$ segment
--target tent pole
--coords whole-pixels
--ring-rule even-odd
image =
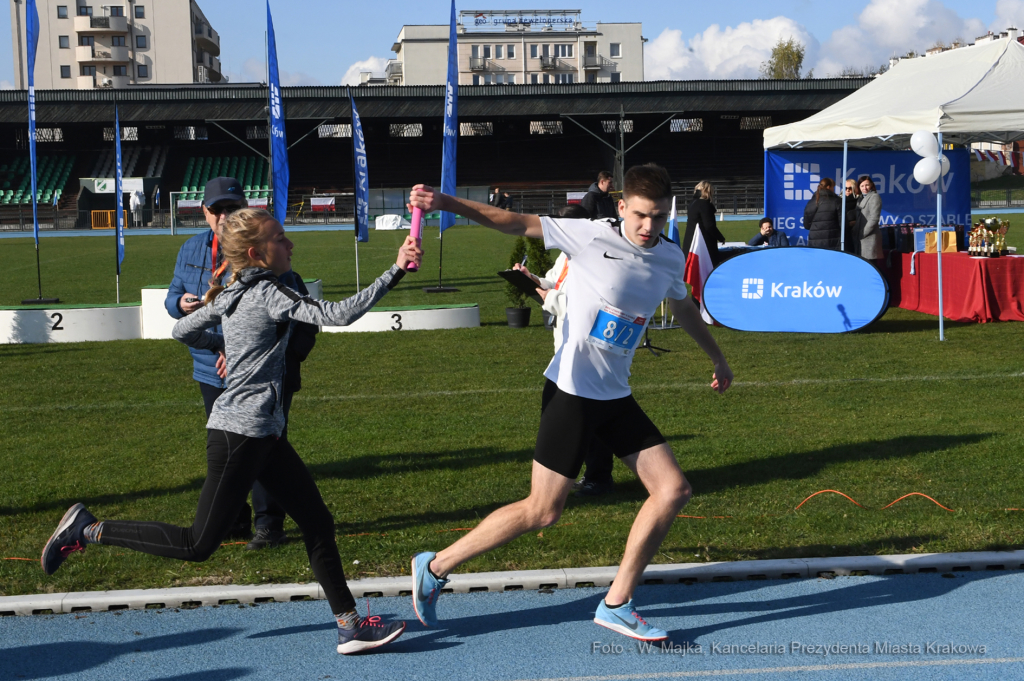
[[[936,241],[937,261],[939,332],[939,340],[944,342],[943,293],[942,252],[943,248],[942,233],[942,185],[943,179],[941,171],[937,183]],[[938,143],[940,167],[943,154],[942,131],[938,132]]]
[[[842,187],[841,192],[841,212],[840,251],[845,253],[845,237],[847,229],[846,220],[846,201],[845,186],[847,171],[848,147],[848,140],[844,140],[843,157],[843,169],[841,183]]]

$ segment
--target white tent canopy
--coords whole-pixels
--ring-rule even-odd
[[[1011,37],[944,52],[931,56],[903,60],[869,84],[833,105],[802,121],[765,129],[764,148],[826,146],[849,140],[850,146],[863,147],[893,146],[907,148],[909,135],[920,130],[943,133],[944,142],[964,144],[977,141],[1010,142],[1024,138],[1024,46]]]

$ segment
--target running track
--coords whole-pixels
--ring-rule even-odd
[[[409,598],[370,598],[373,613],[413,620],[398,643],[379,652],[347,657],[337,655],[335,627],[324,601],[174,610],[127,611],[0,619],[0,679],[103,679],[211,681],[238,679],[366,679],[483,680],[695,678],[760,679],[1024,679],[1024,573],[986,572],[945,577],[933,574],[803,580],[759,581],[640,587],[636,596],[643,615],[670,632],[675,652],[639,652],[634,642],[592,625],[590,620],[603,589],[571,589],[549,592],[444,594],[438,607],[442,628],[429,631],[415,621]],[[863,645],[868,652],[792,651],[793,641],[810,646]],[[729,652],[725,645],[773,644],[783,652]],[[928,650],[931,642],[976,647],[973,651]],[[876,642],[909,647],[898,653],[876,650]],[[595,644],[622,646],[594,652]]]

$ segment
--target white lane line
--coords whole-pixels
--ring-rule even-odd
[[[733,388],[771,388],[828,385],[901,383],[955,381],[1013,380],[1024,377],[1024,371],[1004,374],[912,376],[850,378],[799,379],[784,381],[737,381],[733,383]],[[200,400],[170,400],[166,401],[144,402],[69,403],[35,406],[10,406],[2,408],[6,412],[45,412],[87,410],[91,411],[114,410],[131,410],[157,408],[190,407],[200,404]],[[457,397],[481,395],[541,393],[542,384],[534,387],[514,388],[493,388],[415,392],[391,395],[389,399],[416,400],[443,397]],[[380,394],[311,395],[300,393],[293,398],[298,402],[370,401],[380,400]],[[639,385],[634,387],[635,392],[675,390],[708,390],[710,381]]]
[[[769,674],[874,669],[910,668],[992,664],[1008,664],[1024,662],[1024,656],[1011,658],[989,658],[874,662],[776,667],[668,672],[599,676],[564,677],[541,679],[524,679],[520,681],[628,681],[648,679],[694,678],[759,674]]]

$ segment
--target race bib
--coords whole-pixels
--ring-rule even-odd
[[[625,355],[631,354],[637,345],[647,322],[645,317],[630,314],[606,304],[598,311],[595,321],[587,338],[588,342],[604,350]]]

